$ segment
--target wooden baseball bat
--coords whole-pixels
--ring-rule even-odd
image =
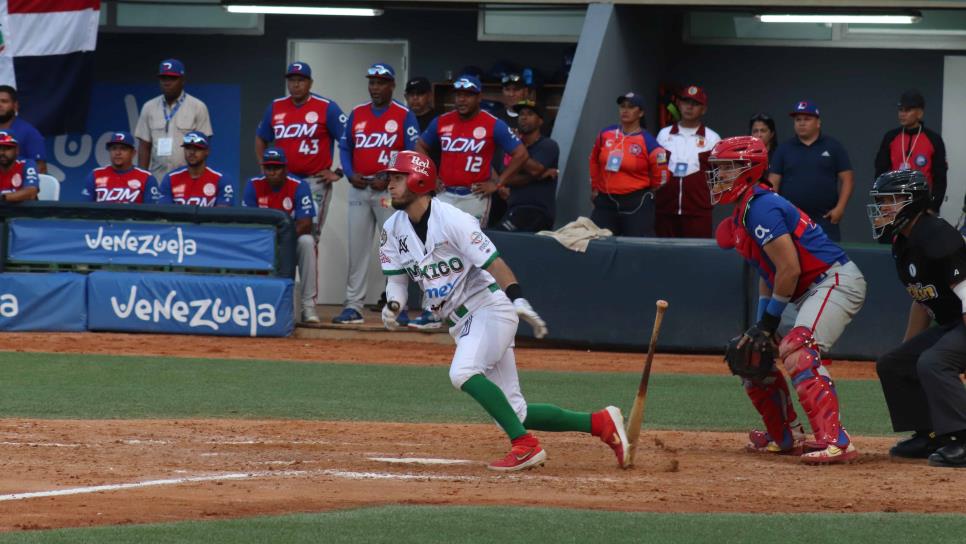
[[[629,449],[627,457],[626,468],[633,466],[634,458],[636,454],[638,438],[641,430],[651,368],[654,355],[664,314],[668,306],[668,302],[659,299],[656,303],[656,313],[646,359],[638,390],[627,425],[627,435],[629,443]]]

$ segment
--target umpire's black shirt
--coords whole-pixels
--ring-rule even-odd
[[[913,299],[925,305],[930,315],[942,326],[963,318],[963,303],[950,287],[966,279],[966,244],[958,231],[944,220],[937,216],[925,213],[917,220],[908,237],[898,234],[894,238],[892,252],[900,279]]]

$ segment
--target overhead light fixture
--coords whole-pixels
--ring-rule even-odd
[[[762,14],[755,17],[764,23],[808,23],[831,24],[913,24],[920,21],[921,17],[917,15],[901,14],[869,14],[865,15],[855,14]]]
[[[323,7],[287,5],[256,5],[228,4],[225,9],[230,13],[257,14],[300,15],[345,16],[379,16],[383,14],[383,9],[336,7]]]

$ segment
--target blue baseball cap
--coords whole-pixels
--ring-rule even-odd
[[[810,101],[805,100],[797,102],[797,103],[789,114],[790,116],[803,115],[809,115],[817,117],[820,117],[820,111],[817,105]]]
[[[261,164],[264,165],[283,165],[287,164],[286,156],[282,150],[274,147],[266,149],[263,154]]]
[[[190,131],[184,135],[181,147],[194,147],[204,149],[209,149],[209,141],[207,136],[203,133],[199,131]]]
[[[127,132],[114,132],[104,146],[108,148],[113,145],[118,144],[125,145],[135,149],[136,147],[133,136]]]
[[[639,108],[643,110],[645,107],[643,96],[639,95],[638,93],[632,92],[628,92],[624,94],[617,97],[616,102],[619,105],[625,102],[629,102],[630,104]]]
[[[288,65],[285,76],[286,77],[297,75],[303,76],[309,79],[312,79],[312,72],[311,68],[306,62],[297,61]]]
[[[393,81],[395,80],[395,72],[391,65],[384,63],[375,63],[368,68],[367,73],[367,78],[376,78],[385,79]]]
[[[482,93],[482,84],[479,78],[472,75],[461,75],[454,81],[453,86],[456,91],[465,91],[477,94]]]
[[[185,73],[185,68],[183,63],[179,60],[173,58],[164,60],[160,63],[159,68],[158,76],[184,77]]]

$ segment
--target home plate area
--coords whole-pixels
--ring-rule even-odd
[[[505,454],[507,442],[493,425],[442,425],[365,422],[213,420],[40,420],[0,419],[0,530],[31,529],[240,517],[351,508],[387,504],[448,504],[511,505],[668,512],[845,512],[870,511],[959,512],[966,501],[966,488],[952,475],[920,465],[891,462],[884,454],[867,454],[853,465],[815,468],[800,465],[796,459],[744,453],[742,434],[666,431],[644,431],[634,468],[621,471],[608,447],[581,434],[540,433],[549,458],[545,466],[518,473],[502,474],[487,471],[484,464]],[[856,437],[857,446],[868,451],[887,451],[891,438]],[[948,500],[930,501],[937,494]]]

